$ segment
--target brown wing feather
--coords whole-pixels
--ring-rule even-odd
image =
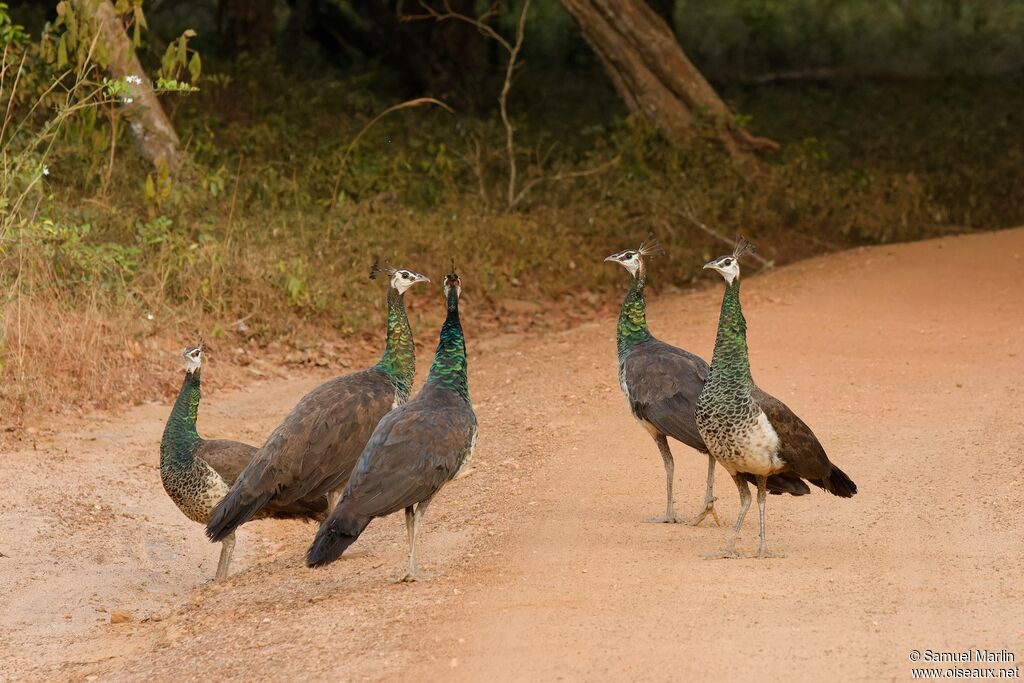
[[[823,447],[811,429],[791,410],[782,402],[760,389],[755,389],[752,394],[755,401],[765,413],[780,439],[780,457],[788,463],[794,472],[803,478],[811,480],[820,479],[828,475],[832,466]]]
[[[278,506],[288,506],[300,500],[315,500],[344,483],[381,417],[391,409],[395,398],[395,388],[382,373],[371,369],[331,380],[307,393],[274,431],[237,478],[227,495],[214,509],[207,532],[214,540],[222,538],[250,518],[271,501]]]
[[[780,439],[780,456],[790,467],[795,474],[835,495],[842,497],[851,497],[857,493],[856,484],[841,470],[830,461],[824,449],[808,425],[783,403],[760,389],[755,389],[752,393],[754,399],[764,412]]]
[[[235,441],[218,439],[219,440],[204,440],[194,454],[212,467],[224,480],[229,486],[235,481],[239,474],[251,460],[257,448],[248,444]]]
[[[204,440],[197,450],[196,455],[216,470],[230,487],[258,450],[256,447],[239,442],[227,440]],[[259,516],[267,516],[281,518],[295,517],[322,520],[327,512],[327,496],[320,496],[290,502],[286,504],[279,504],[272,500],[261,510]]]

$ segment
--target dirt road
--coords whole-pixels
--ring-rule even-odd
[[[434,580],[417,585],[394,585],[405,556],[405,532],[400,517],[375,522],[347,559],[318,572],[300,564],[315,527],[291,522],[254,522],[240,532],[232,578],[221,586],[210,583],[218,551],[174,508],[161,489],[155,461],[166,406],[150,406],[41,434],[33,447],[0,456],[0,586],[0,677],[7,679],[133,680],[147,678],[202,679],[455,680],[910,679],[910,650],[1005,649],[1024,659],[1024,387],[1024,229],[831,255],[746,280],[744,299],[755,379],[811,423],[832,457],[859,485],[860,495],[844,501],[818,491],[804,498],[772,497],[768,505],[769,543],[784,559],[708,561],[700,557],[725,542],[727,528],[645,524],[663,505],[663,469],[654,442],[629,416],[616,382],[613,315],[565,332],[475,339],[469,326],[471,388],[482,428],[473,470],[439,495],[426,519],[419,557]],[[259,442],[301,394],[321,378],[259,381],[243,391],[208,394],[200,413],[201,432]],[[653,299],[648,317],[654,334],[710,358],[721,289]],[[683,514],[692,514],[702,496],[704,459],[676,444],[677,499]],[[717,507],[726,525],[739,506],[734,487],[719,468]],[[755,549],[756,515],[747,518],[740,550]]]

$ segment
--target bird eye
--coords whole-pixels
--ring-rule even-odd
[[[634,257],[636,253],[632,252],[628,252],[624,255],[626,259],[630,259]]]
[[[411,277],[409,273],[405,272],[403,272],[403,278],[408,279]]]

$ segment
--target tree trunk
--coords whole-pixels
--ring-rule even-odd
[[[145,74],[123,25],[109,0],[101,0],[98,4],[91,0],[77,0],[79,11],[86,13],[94,12],[101,41],[105,43],[109,53],[107,69],[114,80],[129,76],[137,76],[142,82],[128,85],[132,102],[122,105],[121,114],[128,123],[138,149],[145,159],[156,167],[165,164],[172,171],[177,169],[181,162],[180,141],[153,90],[151,81]]]
[[[709,118],[717,135],[731,155],[743,156],[759,150],[777,150],[779,145],[770,140],[754,136],[736,124],[732,113],[682,51],[671,29],[644,0],[562,0],[564,6],[579,25],[586,40],[599,56],[612,83],[631,111],[646,118],[670,139],[681,141],[693,136],[695,121]]]
[[[648,4],[655,12],[658,16],[662,18],[674,33],[675,0],[647,0]]]

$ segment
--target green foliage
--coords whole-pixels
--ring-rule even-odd
[[[117,123],[118,107],[136,84],[106,78],[97,61],[80,62],[90,23],[67,9],[35,45],[0,6],[6,79],[26,57],[19,91],[1,90],[0,110],[12,103],[13,123],[1,131],[0,283],[12,297],[53,291],[66,308],[98,305],[112,321],[161,310],[160,320],[232,334],[238,319],[260,340],[291,334],[304,325],[348,334],[381,328],[380,288],[366,281],[366,268],[375,256],[437,276],[456,258],[473,306],[500,306],[504,300],[597,301],[588,291],[621,290],[621,273],[601,260],[655,232],[668,249],[653,287],[689,283],[701,276],[700,265],[722,246],[695,224],[695,219],[729,237],[741,230],[778,262],[845,246],[1024,223],[1024,197],[1019,183],[1024,131],[1017,123],[1024,101],[1020,78],[724,87],[739,124],[781,142],[782,149],[749,178],[700,125],[691,143],[674,147],[643,122],[626,114],[591,58],[572,57],[536,68],[530,58],[512,93],[521,181],[536,183],[514,212],[505,210],[505,135],[495,111],[447,113],[433,106],[382,112],[408,97],[383,66],[367,62],[347,71],[289,71],[269,54],[250,55],[227,65],[211,55],[202,64],[192,46],[199,38],[186,32],[155,52],[139,49],[154,69],[157,90],[195,93],[173,101],[174,125],[187,146],[190,162],[178,176],[148,168],[132,153]],[[778,68],[797,63],[784,46],[810,32],[823,5],[806,0],[806,18],[788,27],[778,3],[746,1],[718,9],[707,30],[720,36],[745,35],[737,26],[758,26],[760,63],[745,62],[741,45],[718,62],[720,70]],[[571,33],[551,9],[536,3],[552,23],[527,39],[535,55]],[[131,30],[146,28],[138,2],[117,4]],[[856,26],[858,2],[833,7]],[[692,0],[680,6],[681,17],[704,6]],[[560,63],[587,77],[566,78]]]

